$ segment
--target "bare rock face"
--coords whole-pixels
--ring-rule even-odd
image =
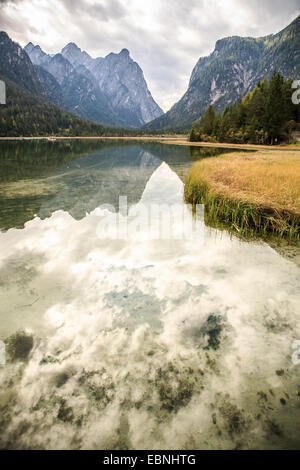
[[[173,106],[168,112],[145,127],[149,129],[178,128],[189,128],[193,122],[201,118],[209,105],[213,105],[217,111],[223,112],[227,106],[236,102],[257,85],[264,77],[271,78],[275,70],[280,72],[286,78],[300,77],[300,16],[282,31],[277,34],[261,38],[241,37],[236,36],[222,39],[217,41],[214,52],[210,56],[199,59],[192,73],[188,89],[180,101]]]
[[[48,56],[40,47],[39,45],[35,46],[30,42],[24,49],[27,53],[29,56],[31,60],[34,65],[41,65],[42,62],[47,60]]]
[[[37,76],[33,65],[28,55],[19,44],[13,42],[5,32],[0,32],[0,75],[9,79],[29,92],[36,95],[40,95],[42,92],[42,88],[39,80]]]
[[[43,88],[46,98],[64,109],[84,118],[107,125],[122,125],[122,122],[114,112],[106,96],[103,94],[91,73],[82,65],[78,65],[77,62],[73,64],[60,53],[53,56],[44,53],[39,46],[34,46],[30,43],[25,48],[35,66],[35,68]]]
[[[43,88],[43,93],[44,97],[53,103],[60,107],[64,108],[64,99],[62,90],[58,82],[51,73],[47,72],[47,70],[40,66],[36,65],[35,64],[34,68],[37,75]]]
[[[42,68],[52,75],[59,84],[63,95],[62,107],[88,119],[107,124],[125,127],[141,127],[164,113],[154,100],[148,88],[142,71],[138,64],[131,59],[128,49],[124,49],[118,54],[111,53],[107,57],[94,59],[74,43],[70,43],[64,47],[60,53],[53,56],[48,55],[39,47],[30,43],[24,48],[35,65]],[[50,82],[50,77],[45,77],[39,69],[39,74],[45,88],[48,99],[53,100],[53,95],[57,104],[57,98],[53,92],[53,86]],[[46,84],[52,85],[50,90]]]
[[[78,65],[83,65],[88,66],[89,63],[93,61],[89,54],[88,54],[84,51],[83,51],[74,43],[70,43],[64,47],[61,52],[61,53],[69,62],[75,66]]]
[[[97,59],[93,62],[89,62],[88,66],[98,82],[100,88],[109,98],[113,108],[121,118],[130,120],[128,123],[133,126],[138,127],[162,115],[164,113],[154,100],[147,86],[142,70],[137,63],[133,61],[128,50],[124,49],[118,54],[111,53],[102,60]]]

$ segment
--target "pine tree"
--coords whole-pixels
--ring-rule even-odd
[[[212,105],[208,108],[204,116],[199,123],[194,123],[192,138],[198,141],[206,136],[215,138],[218,141],[237,143],[273,144],[281,140],[290,141],[293,133],[299,127],[300,117],[300,105],[296,105],[292,103],[292,80],[284,80],[280,73],[275,73],[270,83],[266,78],[258,84],[252,92],[248,92],[244,99],[238,103],[228,106],[222,116],[216,113]]]
[[[201,124],[203,128],[204,133],[210,136],[211,135],[212,135],[213,130],[214,122],[216,115],[215,111],[212,105],[210,106],[209,106],[204,116],[201,121]]]
[[[197,137],[194,127],[192,127],[190,134],[189,141],[192,142],[196,142],[198,140]]]
[[[267,100],[264,119],[265,123],[265,128],[269,136],[270,142],[272,145],[278,141],[280,136],[280,132],[283,124],[286,119],[285,107],[284,90],[283,88],[284,80],[282,76],[279,73],[275,72],[271,81]]]

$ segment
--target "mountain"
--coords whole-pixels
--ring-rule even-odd
[[[164,113],[154,100],[148,88],[142,71],[138,64],[132,60],[128,50],[124,49],[118,54],[111,53],[107,57],[93,59],[89,54],[81,50],[75,43],[70,43],[64,47],[60,53],[53,56],[47,54],[39,47],[30,43],[24,48],[34,65],[41,67],[53,76],[60,86],[60,90],[58,94],[62,95],[62,100],[59,104],[57,96],[53,93],[53,85],[50,81],[50,77],[42,76],[41,71],[37,70],[46,92],[47,98],[65,109],[85,118],[105,124],[128,127],[141,127]]]
[[[67,108],[78,114],[89,115],[91,120],[96,121],[101,117],[106,123],[110,119],[115,123],[123,122],[113,111],[108,99],[100,89],[97,80],[89,69],[85,65],[77,63],[75,67],[59,53],[53,56],[44,53],[40,47],[29,44],[27,50],[32,56],[33,63],[26,51],[11,40],[5,32],[0,32],[0,79],[6,83],[6,91],[7,105],[0,105],[0,137],[55,135],[74,136],[99,136],[134,135],[135,131],[125,130],[121,128],[105,127],[95,122],[91,122],[65,110]]]
[[[61,87],[68,87],[70,102],[72,98],[72,89],[78,98],[78,90],[72,82],[68,84],[64,81],[68,78],[74,78],[76,74],[63,75],[74,68],[69,63],[64,64],[65,59],[61,57],[49,57],[40,50],[36,51],[50,67],[61,66],[60,71],[57,75],[61,83],[56,80],[52,74],[42,67],[32,63],[27,53],[17,44],[12,41],[5,32],[0,32],[0,80],[5,80],[7,104],[0,106],[0,137],[16,136],[65,135],[116,135],[116,130],[112,128],[106,128],[99,124],[88,121],[63,110],[59,108],[66,98],[66,91]],[[84,76],[80,76],[85,93],[87,88]]]
[[[48,55],[39,47],[41,46],[34,46],[31,42],[27,44],[24,49],[30,58],[33,64],[37,65],[41,65],[44,59],[46,62],[48,58]]]
[[[210,104],[218,111],[223,112],[228,105],[237,101],[265,77],[270,79],[276,69],[285,77],[297,79],[300,75],[300,16],[282,31],[277,34],[259,38],[244,38],[236,36],[222,39],[217,41],[214,52],[208,57],[200,58],[192,73],[187,91],[178,103],[173,106],[167,113],[147,125],[145,129],[157,130],[167,128],[189,128],[193,122],[200,119]]]
[[[89,54],[84,51],[83,51],[74,43],[70,43],[64,47],[61,52],[61,53],[71,64],[76,65],[83,65],[88,66],[89,63],[93,62],[93,60],[90,56]]]
[[[1,31],[0,34],[0,74],[22,87],[29,92],[37,95],[41,95],[43,90],[32,63],[26,52],[17,43],[13,42],[5,32]]]
[[[45,91],[45,97],[62,108],[79,116],[90,120],[108,125],[122,125],[122,120],[115,114],[106,97],[100,89],[91,73],[83,66],[76,68],[60,53],[53,56],[48,55],[38,46],[34,46],[30,42],[25,48],[35,66],[36,71]]]
[[[108,96],[114,110],[125,122],[126,119],[131,126],[138,127],[149,122],[163,114],[163,112],[154,100],[147,86],[142,70],[138,64],[133,61],[128,50],[124,49],[118,54],[111,53],[102,60],[98,58],[94,61],[87,64],[97,81],[101,90]]]
[[[122,121],[123,125],[135,127],[139,127],[162,115],[164,113],[154,100],[149,90],[143,74],[142,70],[137,63],[133,61],[128,50],[124,49],[118,54],[111,53],[104,58],[100,58],[92,59],[86,52],[81,50],[76,44],[70,43],[62,49],[61,54],[75,66],[82,65],[86,67],[92,74],[95,78],[101,91],[107,96],[114,111]]]
[[[42,95],[47,99],[58,106],[64,108],[64,103],[63,92],[59,84],[52,74],[38,65],[35,65],[34,68],[35,71],[42,87],[43,88]]]
[[[114,129],[108,129],[98,124],[90,122],[64,111],[50,102],[46,101],[43,97],[30,93],[20,86],[10,80],[4,75],[0,68],[0,80],[4,80],[6,84],[7,105],[0,105],[0,137],[34,136],[61,135],[68,136],[111,135]]]

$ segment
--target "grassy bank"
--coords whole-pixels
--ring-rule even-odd
[[[223,224],[231,230],[244,236],[266,236],[275,235],[280,238],[299,243],[300,239],[300,153],[295,151],[283,152],[265,152],[261,151],[253,154],[243,153],[228,154],[199,161],[193,167],[187,179],[185,189],[186,202],[204,204],[207,223],[214,226]]]

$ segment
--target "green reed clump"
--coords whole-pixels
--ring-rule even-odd
[[[205,180],[189,176],[186,181],[185,188],[185,198],[186,202],[194,205],[202,203],[205,207],[205,221],[208,225],[221,228],[223,227],[243,237],[265,237],[274,236],[280,239],[285,239],[291,242],[300,242],[300,216],[287,210],[279,210],[263,205],[240,200],[224,196],[215,192]]]

